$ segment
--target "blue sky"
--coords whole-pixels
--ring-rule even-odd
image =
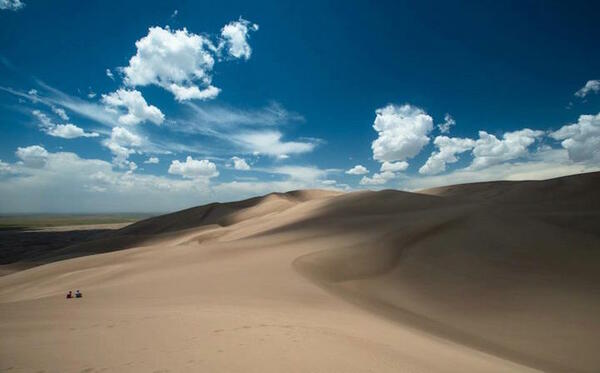
[[[594,2],[377,2],[236,2],[100,2],[0,0],[0,212],[67,212],[168,211],[213,201],[229,201],[270,192],[304,188],[333,188],[343,190],[391,188],[413,190],[453,183],[489,180],[539,179],[600,169],[600,63],[598,7]]]

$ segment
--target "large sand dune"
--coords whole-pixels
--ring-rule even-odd
[[[99,240],[62,250],[60,258],[102,251],[107,253],[68,259],[0,277],[0,370],[57,372],[104,371],[307,372],[513,372],[517,371],[600,372],[600,196],[600,172],[544,181],[478,183],[431,189],[416,193],[394,191],[339,193],[320,191],[298,191],[224,204],[212,204],[140,221]],[[66,290],[83,289],[84,299],[65,300]]]

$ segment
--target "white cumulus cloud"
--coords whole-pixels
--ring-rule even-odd
[[[371,177],[364,176],[360,181],[361,186],[362,185],[381,185],[386,183],[390,180],[396,177],[396,173],[389,171],[383,171],[385,172],[376,173]]]
[[[109,149],[113,155],[113,163],[122,168],[135,168],[133,163],[128,160],[130,155],[136,153],[135,148],[141,146],[143,141],[140,136],[123,127],[113,127],[110,138],[103,141],[103,145]]]
[[[100,134],[93,132],[90,133],[86,132],[81,128],[69,123],[65,124],[58,124],[55,126],[46,130],[47,134],[55,137],[59,137],[67,139],[71,139],[81,137],[98,137]]]
[[[404,161],[417,155],[421,150],[429,141],[428,133],[433,129],[433,118],[420,108],[407,104],[401,106],[391,105],[376,110],[376,116],[373,127],[378,132],[378,137],[372,144],[373,158],[381,162]]]
[[[45,166],[47,162],[48,154],[46,149],[38,145],[33,145],[26,147],[18,147],[15,153],[17,157],[21,160],[26,167],[37,168],[41,168]]]
[[[253,50],[248,43],[249,31],[258,31],[259,26],[241,18],[237,21],[231,22],[223,27],[221,31],[221,35],[223,43],[226,48],[229,55],[236,58],[240,58],[249,59]]]
[[[394,172],[399,172],[403,171],[407,169],[409,165],[408,163],[404,161],[394,162],[390,162],[384,161],[381,166],[380,171],[385,172],[385,171]]]
[[[345,172],[346,174],[355,175],[359,175],[366,174],[369,172],[367,168],[361,165],[355,165],[355,166]]]
[[[444,117],[444,122],[440,124],[437,125],[438,129],[439,129],[440,133],[448,133],[452,127],[456,124],[456,122],[450,114],[446,113]]]
[[[506,132],[503,136],[501,140],[495,136],[484,131],[479,131],[479,138],[476,142],[472,152],[474,157],[473,161],[470,167],[473,169],[479,169],[491,166],[499,163],[524,157],[528,155],[528,147],[534,143],[539,138],[544,135],[543,131],[527,129],[528,128],[512,132]]]
[[[51,136],[63,138],[67,139],[71,139],[81,137],[96,137],[100,134],[93,132],[86,132],[81,128],[77,126],[70,123],[62,124],[57,124],[52,121],[46,114],[38,110],[33,110],[32,113],[39,121],[39,126],[42,131]]]
[[[7,163],[0,160],[0,175],[12,172],[12,168],[11,168],[10,164]]]
[[[143,86],[152,84],[157,85],[173,93],[178,101],[192,99],[207,99],[216,97],[220,90],[211,85],[212,76],[211,74],[215,61],[213,54],[216,49],[211,41],[206,37],[189,32],[185,29],[172,31],[168,26],[166,28],[156,27],[149,28],[147,35],[135,42],[137,52],[129,61],[129,65],[123,68],[125,83],[130,86]]]
[[[237,170],[250,170],[250,167],[245,160],[245,159],[235,156],[231,158],[231,160],[233,163],[233,168]]]
[[[374,173],[372,177],[363,176],[359,183],[362,185],[381,185],[385,184],[389,181],[397,177],[397,173],[406,170],[409,166],[407,162],[403,161],[393,162],[384,161],[381,165],[380,172],[378,173]],[[366,171],[366,168],[363,170]]]
[[[125,108],[128,113],[120,115],[118,119],[119,123],[126,125],[135,125],[141,122],[149,121],[155,124],[161,124],[164,120],[164,114],[156,107],[152,105],[148,105],[146,101],[140,92],[136,90],[118,89],[118,90],[109,94],[102,95],[102,102],[106,105],[108,109],[115,110],[119,108]]]
[[[200,160],[195,160],[189,155],[183,163],[178,160],[173,160],[168,170],[170,174],[180,175],[185,178],[196,179],[210,179],[219,175],[216,165],[214,163],[204,159]]]
[[[419,169],[419,173],[429,175],[433,175],[446,171],[446,164],[450,163],[454,163],[458,161],[457,155],[472,149],[475,145],[475,141],[468,138],[450,138],[446,136],[437,136],[434,141],[434,144],[438,150],[433,152],[424,165]]]
[[[579,116],[577,123],[566,125],[549,135],[556,140],[561,140],[562,147],[567,150],[570,159],[576,162],[593,160],[594,161],[600,161],[600,113],[593,115],[583,115]]]
[[[400,185],[403,189],[412,190],[464,183],[478,182],[498,180],[539,180],[586,172],[599,171],[600,167],[597,163],[575,163],[570,160],[565,149],[553,149],[549,147],[540,147],[529,155],[526,159],[496,164],[484,169],[473,169],[468,167],[437,175],[414,177],[403,179]]]
[[[198,86],[191,86],[187,87],[178,85],[173,83],[168,87],[171,91],[179,101],[194,99],[206,100],[214,98],[220,93],[220,89],[211,85],[201,90]]]
[[[143,162],[146,164],[158,164],[159,162],[159,158],[157,157],[151,157],[149,158],[145,161]]]
[[[111,140],[116,142],[122,145],[131,146],[140,146],[142,142],[142,138],[138,135],[134,133],[123,127],[116,127],[112,129]]]
[[[220,89],[212,85],[212,74],[216,59],[220,57],[224,48],[231,57],[249,59],[253,50],[248,43],[249,32],[258,30],[259,26],[241,18],[237,21],[231,22],[223,27],[216,46],[209,36],[195,34],[186,29],[174,30],[168,27],[150,27],[147,35],[136,41],[136,54],[130,58],[128,66],[122,68],[125,84],[131,87],[151,85],[157,85],[171,92],[179,102],[193,99],[206,100],[213,99],[220,93]]]

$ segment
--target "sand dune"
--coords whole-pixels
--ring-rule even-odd
[[[600,333],[600,172],[537,182],[499,182],[458,185],[411,193],[395,191],[340,193],[321,191],[298,191],[235,202],[202,206],[137,222],[97,241],[65,249],[60,256],[76,256],[103,251],[107,253],[60,261],[0,277],[0,368],[15,371],[108,371],[347,372],[513,372],[518,371],[599,372],[600,356],[597,352]],[[66,301],[64,292],[78,288],[84,290],[84,299]]]

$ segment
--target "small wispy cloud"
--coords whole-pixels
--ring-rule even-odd
[[[40,103],[51,109],[56,107],[65,108],[72,112],[91,120],[97,123],[111,127],[119,126],[118,115],[108,111],[101,105],[84,100],[78,97],[69,95],[37,79],[36,83],[41,90],[35,89],[31,89],[27,92],[9,87],[0,86],[0,90],[11,94],[15,96],[29,101],[33,103]]]
[[[46,114],[38,110],[33,110],[32,114],[39,122],[39,127],[42,131],[51,136],[67,139],[72,139],[80,137],[98,137],[100,134],[93,132],[86,132],[81,128],[71,123],[58,124],[53,122]],[[64,110],[57,108],[53,108],[57,114],[63,118],[66,117],[68,119]],[[64,115],[64,117],[60,115]]]
[[[200,105],[193,103],[186,103],[191,110],[191,118],[200,126],[205,127],[207,126],[225,128],[250,127],[278,126],[294,122],[301,122],[305,119],[299,114],[288,110],[280,104],[276,102],[271,102],[266,106],[256,109],[241,109],[228,106],[211,104],[207,105]],[[190,130],[194,130],[193,126]]]
[[[437,125],[438,128],[440,132],[444,134],[448,133],[453,126],[456,125],[456,122],[452,116],[448,113],[446,113],[444,117],[444,122]]]
[[[596,93],[600,92],[600,80],[590,80],[586,82],[586,84],[582,88],[577,91],[574,95],[581,98],[585,98],[588,94],[592,93]]]
[[[78,97],[67,94],[43,82],[38,80],[37,83],[45,91],[45,95],[38,94],[39,101],[49,106],[55,105],[69,109],[71,111],[100,124],[112,127],[119,125],[118,116],[114,113],[107,111],[103,105],[98,104],[84,100]]]
[[[235,135],[230,139],[248,153],[252,153],[258,155],[265,155],[285,159],[291,155],[311,152],[319,143],[312,141],[284,141],[282,132],[267,130],[265,131],[259,131],[243,132]]]
[[[318,139],[300,139],[292,141],[283,140],[284,134],[276,128],[287,124],[303,122],[304,118],[299,114],[285,108],[277,102],[271,102],[266,106],[255,109],[242,109],[224,105],[210,104],[201,105],[193,103],[186,104],[189,110],[184,118],[176,119],[168,123],[168,128],[176,132],[206,136],[217,140],[211,142],[211,147],[215,148],[219,146],[218,143],[227,144],[222,150],[231,152],[232,144],[235,151],[245,154],[261,154],[282,159],[294,154],[299,154],[312,151],[322,141]]]

